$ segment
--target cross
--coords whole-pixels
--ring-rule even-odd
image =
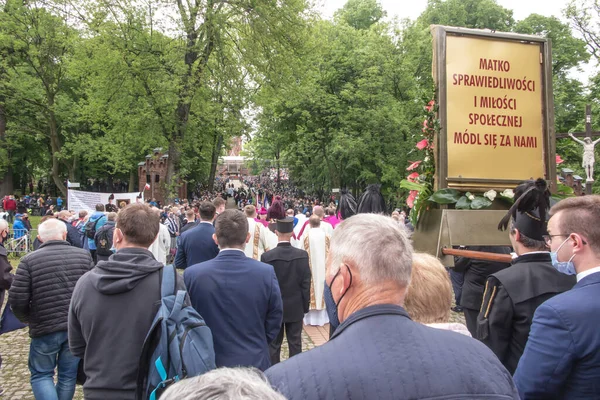
[[[578,137],[584,137],[592,139],[594,137],[600,137],[600,132],[592,132],[591,115],[591,105],[587,104],[586,107],[586,123],[585,132],[576,132],[572,133],[573,136]],[[593,182],[586,182],[586,189],[585,191],[587,195],[592,194],[592,186]],[[565,138],[569,137],[569,133],[556,133],[556,139]]]

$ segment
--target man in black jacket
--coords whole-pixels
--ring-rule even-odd
[[[104,399],[135,400],[136,382],[143,343],[160,305],[160,278],[163,264],[155,260],[148,248],[153,242],[159,232],[159,216],[147,205],[136,203],[125,206],[117,216],[116,226],[113,236],[116,252],[109,260],[100,263],[78,281],[73,294],[69,311],[69,345],[73,354],[84,359],[84,369],[87,379],[84,385],[84,397],[88,400]],[[183,280],[179,278],[177,283],[178,289],[185,290]]]
[[[541,219],[538,203],[537,208],[527,211],[518,211],[512,221],[509,238],[518,256],[512,263],[511,267],[491,275],[487,280],[482,306],[478,317],[477,338],[487,345],[497,356],[510,373],[514,374],[527,342],[535,311],[543,303],[556,295],[571,289],[576,284],[576,278],[559,272],[553,267],[550,252],[544,238],[548,233],[546,220],[550,209],[545,210],[546,219]],[[533,204],[526,200],[536,192],[531,191],[523,195],[524,200],[518,204]],[[534,185],[532,180],[521,185]]]
[[[43,243],[39,249],[22,258],[9,293],[8,301],[16,317],[23,322],[29,324],[29,333],[31,340],[29,359],[29,367],[31,374],[31,384],[34,396],[40,399],[63,398],[72,398],[74,393],[79,359],[70,352],[68,343],[67,326],[69,304],[77,280],[92,268],[93,262],[89,252],[72,246],[67,242],[67,228],[62,221],[52,218],[41,224],[38,229],[39,240]],[[55,370],[58,366],[58,381],[55,386],[54,380]]]
[[[481,306],[483,298],[485,283],[489,275],[493,274],[509,267],[510,263],[495,262],[471,259],[462,257],[456,257],[454,271],[461,272],[465,272],[465,276],[461,296],[461,305],[463,309],[467,327],[472,336],[476,338],[477,324],[477,319]],[[492,246],[469,246],[467,250],[503,254],[510,254],[511,250],[510,247]],[[467,249],[463,246],[462,249]]]
[[[78,229],[73,226],[69,221],[71,214],[68,210],[64,210],[57,213],[57,218],[63,222],[66,227],[67,231],[67,236],[66,241],[73,246],[83,248],[83,236]]]
[[[280,287],[283,304],[283,321],[281,329],[277,337],[270,345],[270,353],[272,366],[280,362],[280,352],[285,329],[289,347],[289,358],[302,352],[301,334],[304,314],[309,311],[311,279],[311,273],[307,251],[291,247],[290,240],[293,234],[293,217],[277,220],[276,232],[279,242],[274,249],[262,254],[260,261],[273,265]]]

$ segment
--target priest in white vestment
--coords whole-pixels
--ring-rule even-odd
[[[256,207],[252,205],[248,205],[244,208],[244,212],[247,218],[248,222],[250,236],[249,240],[246,244],[244,251],[245,255],[259,261],[262,254],[270,249],[269,240],[269,234],[275,235],[267,229],[265,226],[255,220],[257,214],[256,211]]]
[[[323,220],[325,216],[324,208],[318,205],[313,207],[313,216],[317,216],[321,222],[320,227],[326,234],[330,236],[333,235],[333,231],[334,229],[332,225],[328,222]],[[302,236],[311,229],[311,224],[307,221],[305,221],[303,226],[299,233],[300,236]]]
[[[309,256],[309,263],[312,275],[312,281],[310,297],[310,311],[304,316],[304,324],[311,325],[322,326],[329,322],[324,300],[324,288],[326,265],[326,260],[329,252],[330,236],[320,227],[321,223],[319,216],[314,215],[309,218],[311,229],[304,234],[300,240],[304,250],[308,252]]]

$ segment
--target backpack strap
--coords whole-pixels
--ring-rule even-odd
[[[161,299],[168,296],[177,294],[177,272],[175,268],[172,264],[167,264],[163,269],[162,275],[161,290]]]

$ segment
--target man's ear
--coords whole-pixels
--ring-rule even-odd
[[[218,240],[216,234],[213,234],[212,237],[213,240],[217,246],[219,245]]]
[[[122,232],[119,228],[115,228],[113,235],[113,244],[115,244],[115,245],[119,243],[123,240],[124,236]]]
[[[517,229],[515,229],[515,232],[514,237],[516,242],[520,242],[520,239],[521,235],[519,230]]]
[[[248,243],[249,242],[251,237],[250,232],[248,232],[247,235],[245,243]]]

